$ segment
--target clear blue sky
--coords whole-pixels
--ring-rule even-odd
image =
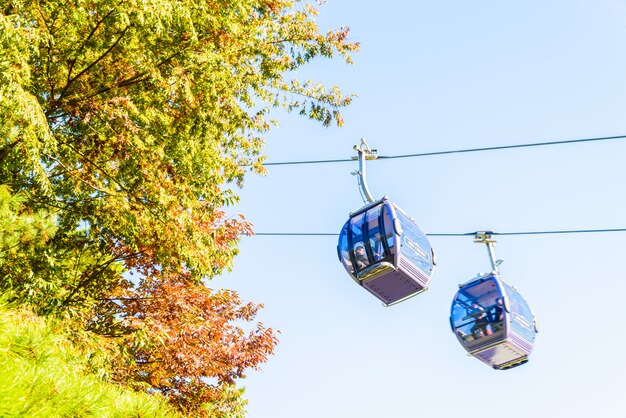
[[[623,308],[626,292],[626,233],[499,237],[496,249],[504,279],[518,288],[536,314],[540,330],[529,364],[507,371],[496,371],[465,354],[448,326],[449,309],[458,284],[490,269],[486,249],[467,238],[430,238],[439,260],[428,292],[389,309],[350,279],[336,259],[336,237],[255,237],[243,239],[233,272],[215,280],[213,286],[237,289],[244,299],[266,304],[258,319],[281,331],[279,347],[260,372],[250,372],[244,381],[250,418],[389,417],[475,417],[490,413],[515,417],[626,418],[626,364]],[[626,1],[399,1],[390,3],[329,0],[320,9],[319,24],[325,29],[350,25],[352,39],[362,43],[353,66],[319,60],[300,73],[359,95],[345,114],[345,127],[327,129],[293,115],[277,114],[281,127],[269,133],[266,149],[268,161],[349,158],[361,136],[385,155],[594,137],[626,134]],[[369,187],[376,197],[387,195],[412,216],[426,233],[456,233],[480,230],[519,231],[626,227],[626,140],[607,142],[373,162],[368,165]],[[322,165],[271,167],[266,177],[248,177],[236,209],[254,223],[256,232],[339,232],[349,212],[363,205],[353,175],[357,163]]]

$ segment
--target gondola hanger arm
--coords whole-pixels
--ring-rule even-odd
[[[475,233],[474,243],[482,243],[486,244],[492,268],[492,272],[495,276],[499,274],[499,266],[503,261],[496,258],[494,249],[496,241],[493,237],[493,231],[479,231]]]
[[[367,185],[366,176],[366,160],[373,160],[378,158],[377,150],[372,150],[366,142],[362,137],[360,145],[356,145],[352,148],[357,151],[357,155],[352,157],[353,160],[359,160],[359,170],[351,173],[358,177],[358,181],[362,194],[364,200],[368,203],[373,203],[375,199],[373,197]]]

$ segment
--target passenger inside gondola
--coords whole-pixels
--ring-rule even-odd
[[[369,265],[369,262],[363,245],[358,245],[356,248],[355,252],[355,256],[357,267],[359,270],[363,269]]]
[[[492,323],[491,326],[494,333],[504,328],[504,310],[503,299],[500,297],[496,298],[496,303],[491,310],[491,314],[490,319]]]
[[[468,314],[474,318],[474,325],[471,329],[471,332],[475,339],[481,338],[488,335],[491,335],[492,333],[491,329],[488,323],[488,319],[484,309],[477,302],[473,302],[471,311]]]

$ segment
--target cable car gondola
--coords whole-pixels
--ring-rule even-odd
[[[498,268],[499,262],[495,260],[493,249],[494,241],[488,231],[476,235],[476,242],[487,244],[492,264],[492,272],[477,277],[461,285],[452,303],[450,321],[452,330],[463,347],[469,354],[498,370],[506,370],[526,363],[533,347],[537,329],[535,319],[527,303],[517,290],[504,282],[499,276]]]
[[[409,216],[386,197],[374,202],[365,183],[364,159],[373,152],[362,140],[362,147],[358,149],[360,165],[359,177],[362,190],[369,204],[350,214],[349,219],[344,225],[341,231],[337,248],[339,260],[353,279],[379,299],[387,306],[400,302],[427,290],[432,275],[434,264],[434,253],[426,236]]]

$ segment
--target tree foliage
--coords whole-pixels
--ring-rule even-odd
[[[271,127],[271,110],[280,106],[325,124],[342,123],[340,108],[350,103],[352,97],[310,81],[298,79],[296,70],[317,57],[349,59],[359,46],[349,41],[347,27],[321,34],[315,20],[317,8],[298,0],[71,0],[57,1],[0,0],[0,184],[10,185],[25,206],[12,210],[18,214],[25,207],[43,222],[38,239],[21,240],[25,251],[0,258],[2,289],[42,313],[57,313],[88,319],[90,330],[118,340],[123,355],[116,364],[117,377],[164,392],[184,411],[199,411],[206,402],[222,407],[239,395],[233,384],[249,368],[264,362],[276,343],[274,332],[259,325],[245,334],[239,323],[253,320],[259,306],[243,303],[234,292],[208,290],[203,281],[231,266],[241,234],[251,234],[251,225],[242,217],[228,217],[224,207],[238,202],[233,187],[242,185],[246,172],[263,173],[263,136]],[[3,225],[2,236],[8,239],[20,231]],[[139,273],[132,282],[124,271]]]
[[[128,353],[132,361],[118,368],[115,377],[119,381],[125,381],[130,378],[140,386],[157,389],[168,396],[183,411],[193,412],[196,405],[210,405],[214,416],[230,411],[237,405],[237,397],[232,397],[235,380],[244,377],[244,371],[249,368],[256,368],[271,354],[276,343],[275,333],[259,323],[246,333],[239,324],[252,321],[261,306],[250,303],[243,304],[236,293],[225,290],[214,292],[201,285],[187,284],[172,280],[160,280],[143,281],[138,293],[141,297],[124,300],[122,325],[151,337],[144,339],[132,337],[120,339],[122,350]]]
[[[86,364],[86,356],[72,344],[53,318],[42,318],[25,309],[16,309],[6,306],[5,297],[0,296],[0,417],[84,417],[117,418],[134,417],[175,418],[181,416],[172,405],[167,404],[165,397],[139,393],[112,383],[104,382],[96,375],[92,373]]]

